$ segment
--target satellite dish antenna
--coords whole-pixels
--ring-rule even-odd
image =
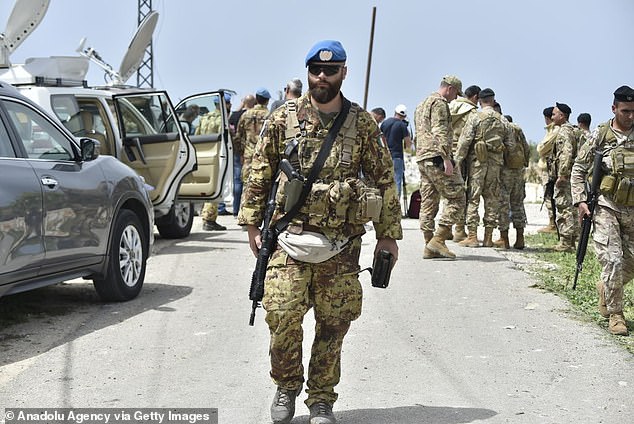
[[[0,67],[10,67],[9,57],[22,43],[35,29],[43,19],[48,8],[50,0],[17,0],[7,22],[5,32],[0,35]]]
[[[119,78],[118,83],[123,84],[135,73],[142,62],[146,49],[150,44],[152,40],[152,36],[158,21],[158,12],[152,11],[146,16],[140,24],[128,48],[128,50],[121,63],[118,74]]]

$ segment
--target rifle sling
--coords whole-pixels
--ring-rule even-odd
[[[343,103],[341,111],[335,120],[332,126],[329,130],[319,151],[318,155],[304,184],[298,200],[288,212],[276,222],[274,226],[276,234],[283,232],[291,221],[297,214],[305,202],[312,188],[312,186],[322,169],[326,160],[329,155],[335,140],[347,116],[351,106],[351,102],[342,96]]]

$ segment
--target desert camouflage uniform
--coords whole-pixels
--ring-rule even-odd
[[[315,264],[296,261],[279,247],[273,253],[267,269],[263,302],[270,331],[271,376],[278,387],[291,390],[299,388],[304,380],[304,371],[302,363],[302,320],[308,309],[315,307],[316,330],[308,372],[306,405],[322,401],[332,404],[338,398],[334,388],[339,381],[341,349],[344,337],[352,321],[360,316],[362,301],[362,291],[358,276],[359,271],[360,237],[364,232],[363,223],[351,221],[349,214],[358,202],[349,191],[340,191],[349,181],[357,180],[360,170],[369,185],[379,189],[384,197],[380,220],[374,223],[377,238],[401,239],[400,208],[389,149],[375,142],[379,136],[378,126],[370,114],[357,107],[356,132],[345,121],[311,193],[308,200],[290,226],[296,231],[309,224],[333,241],[352,237],[352,242],[339,254],[321,263]],[[257,144],[244,190],[238,221],[240,225],[260,225],[263,219],[266,200],[278,165],[286,146],[287,107],[280,107],[274,111],[264,124],[262,135]],[[300,126],[298,152],[300,172],[307,178],[334,117],[327,125],[322,124],[318,110],[311,105],[310,94],[306,93],[297,100],[297,116]],[[277,192],[274,222],[284,215],[284,190],[282,184]],[[311,200],[318,194],[315,187],[331,187],[328,193],[343,200]],[[344,137],[356,137],[349,142],[343,141]]]
[[[216,109],[209,112],[201,117],[199,124],[196,128],[195,135],[200,135],[218,133],[221,131],[222,123],[222,118],[220,109]],[[203,221],[214,222],[217,220],[218,214],[218,207],[217,203],[205,202],[201,212],[201,217]]]
[[[484,201],[484,212],[483,221],[485,228],[493,229],[497,226],[500,203],[500,171],[503,165],[503,148],[512,146],[513,138],[505,119],[490,106],[485,106],[482,110],[470,116],[460,137],[456,159],[459,162],[466,161],[466,167],[468,171],[467,190],[467,204],[466,223],[470,233],[476,232],[480,221],[478,210],[481,196]],[[476,143],[486,143],[487,160],[482,162],[477,159],[475,151]],[[488,126],[482,129],[483,122]]]
[[[537,146],[537,152],[540,157],[539,163],[540,165],[542,180],[542,185],[544,186],[548,183],[550,178],[548,170],[549,163],[552,161],[553,146],[559,130],[559,126],[556,126],[553,122],[545,127],[546,133],[543,138]],[[552,209],[551,196],[545,196],[543,204],[547,207],[550,222],[555,223],[554,212]]]
[[[623,294],[624,286],[634,278],[634,206],[625,206],[616,204],[611,194],[602,192],[598,200],[593,219],[594,224],[593,235],[594,245],[597,258],[602,267],[601,279],[605,287],[605,297],[607,309],[611,315],[623,312]],[[612,171],[612,163],[609,152],[619,144],[628,149],[634,149],[634,133],[624,134],[611,128],[612,120],[602,125],[609,125],[605,136],[601,136],[601,126],[592,131],[587,141],[581,147],[571,173],[571,181],[572,199],[575,205],[587,201],[587,196],[585,183],[592,169],[595,151],[600,148],[603,152],[603,175],[609,175]]]
[[[244,112],[239,121],[236,136],[243,152],[242,163],[242,181],[245,182],[249,175],[251,162],[262,126],[269,112],[266,106],[257,103],[254,107]]]
[[[420,214],[420,228],[425,232],[435,232],[435,218],[439,210],[440,196],[444,198],[443,212],[439,220],[439,225],[450,227],[454,224],[461,224],[464,220],[465,200],[464,183],[458,167],[454,168],[454,173],[450,176],[445,175],[444,171],[441,167],[434,165],[433,159],[453,159],[452,151],[453,133],[449,108],[446,99],[438,93],[434,92],[418,105],[415,112],[416,142],[416,157],[421,175],[420,190],[421,197]]]
[[[579,230],[579,226],[577,222],[577,212],[573,205],[571,194],[570,176],[576,153],[576,148],[577,142],[573,127],[568,121],[559,127],[559,128],[553,149],[552,160],[549,170],[549,177],[556,180],[559,176],[565,179],[555,184],[554,191],[555,203],[557,210],[556,222],[562,241],[567,241],[574,244],[574,240],[577,236]]]
[[[459,97],[449,103],[449,107],[452,121],[453,139],[452,151],[455,157],[457,151],[458,141],[468,118],[471,114],[477,112],[478,106],[465,97]]]
[[[527,221],[524,207],[525,191],[525,170],[529,163],[530,155],[530,148],[521,127],[515,123],[509,122],[509,125],[514,134],[514,139],[515,143],[521,145],[524,155],[524,168],[511,169],[506,166],[502,167],[501,174],[500,207],[499,222],[499,231],[507,231],[512,220],[514,229],[525,228]]]

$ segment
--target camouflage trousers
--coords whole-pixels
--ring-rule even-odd
[[[578,213],[572,202],[571,188],[570,181],[567,180],[560,183],[560,185],[555,184],[553,197],[554,197],[557,211],[556,222],[560,237],[574,239],[578,236],[580,227],[577,218]]]
[[[495,228],[497,226],[500,204],[500,177],[501,165],[492,162],[482,163],[478,161],[474,161],[470,163],[469,176],[467,183],[467,201],[466,224],[467,228],[471,231],[477,228],[480,222],[480,218],[478,210],[481,196],[484,202],[484,211],[483,222],[485,227]]]
[[[545,206],[548,212],[549,220],[550,221],[554,222],[553,213],[553,209],[551,200],[552,196],[548,195],[547,197],[544,193],[543,202],[543,206]],[[550,179],[548,172],[544,171],[541,176],[542,183],[542,187],[545,189],[546,185]]]
[[[435,228],[435,218],[438,213],[440,204],[440,198],[443,197],[443,211],[439,221],[439,225],[449,226],[464,223],[465,199],[464,183],[459,168],[455,168],[454,173],[450,176],[445,175],[444,171],[437,167],[429,160],[418,161],[419,170],[421,175],[420,188],[421,201],[419,218],[421,230],[434,232]]]
[[[316,324],[307,378],[307,406],[322,401],[333,405],[338,396],[334,389],[340,379],[340,365],[342,344],[351,322],[360,316],[362,305],[362,288],[358,279],[361,238],[356,238],[339,254],[322,263],[314,264],[292,260],[279,246],[273,253],[267,269],[263,305],[267,312],[266,319],[270,332],[270,343],[271,377],[278,386],[287,389],[298,389],[304,381],[304,371],[302,359],[302,346],[303,334],[302,323],[304,315],[313,306]]]
[[[634,207],[619,207],[621,211],[617,212],[597,204],[594,215],[594,224],[593,237],[595,250],[597,258],[602,267],[601,278],[605,286],[605,296],[607,309],[610,314],[623,312],[623,299],[624,285],[634,278]]]
[[[214,222],[217,220],[218,214],[218,207],[217,203],[205,202],[202,209],[201,213],[201,217],[203,221]]]
[[[511,221],[515,229],[525,227],[527,222],[524,206],[525,192],[525,184],[524,169],[512,169],[502,168],[501,173],[501,177],[499,219],[499,231],[508,231]]]

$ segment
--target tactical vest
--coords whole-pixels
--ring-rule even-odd
[[[373,219],[379,219],[382,205],[382,197],[377,189],[367,187],[363,181],[351,172],[349,176],[340,180],[336,180],[329,182],[316,181],[313,185],[310,193],[300,211],[306,218],[306,223],[312,226],[320,228],[338,228],[345,224],[363,224]],[[291,153],[287,157],[295,169],[302,174],[307,175],[311,169],[302,169],[297,153],[298,149],[293,145],[301,145],[306,136],[305,132],[297,117],[297,101],[290,100],[285,103],[287,110],[285,136],[286,152]],[[357,141],[357,120],[360,109],[358,105],[352,104],[334,144],[340,143],[341,147],[336,168],[351,168],[353,156],[353,149]],[[283,205],[288,209],[287,198],[292,195],[286,187],[291,187],[285,176],[280,176],[280,189],[276,198],[276,202]]]
[[[493,114],[487,113],[485,117],[478,123],[478,127],[476,132],[474,150],[478,161],[482,163],[486,163],[490,155],[496,156],[500,156],[504,150],[503,137],[506,131],[504,125],[498,116]],[[480,117],[485,113],[479,112]]]
[[[615,134],[611,131],[609,124],[599,125],[599,134],[596,146],[605,145],[617,145],[610,149],[609,155],[611,164],[611,173],[602,177],[600,188],[601,193],[610,198],[618,205],[625,206],[634,206],[634,143],[626,142],[619,145]]]

